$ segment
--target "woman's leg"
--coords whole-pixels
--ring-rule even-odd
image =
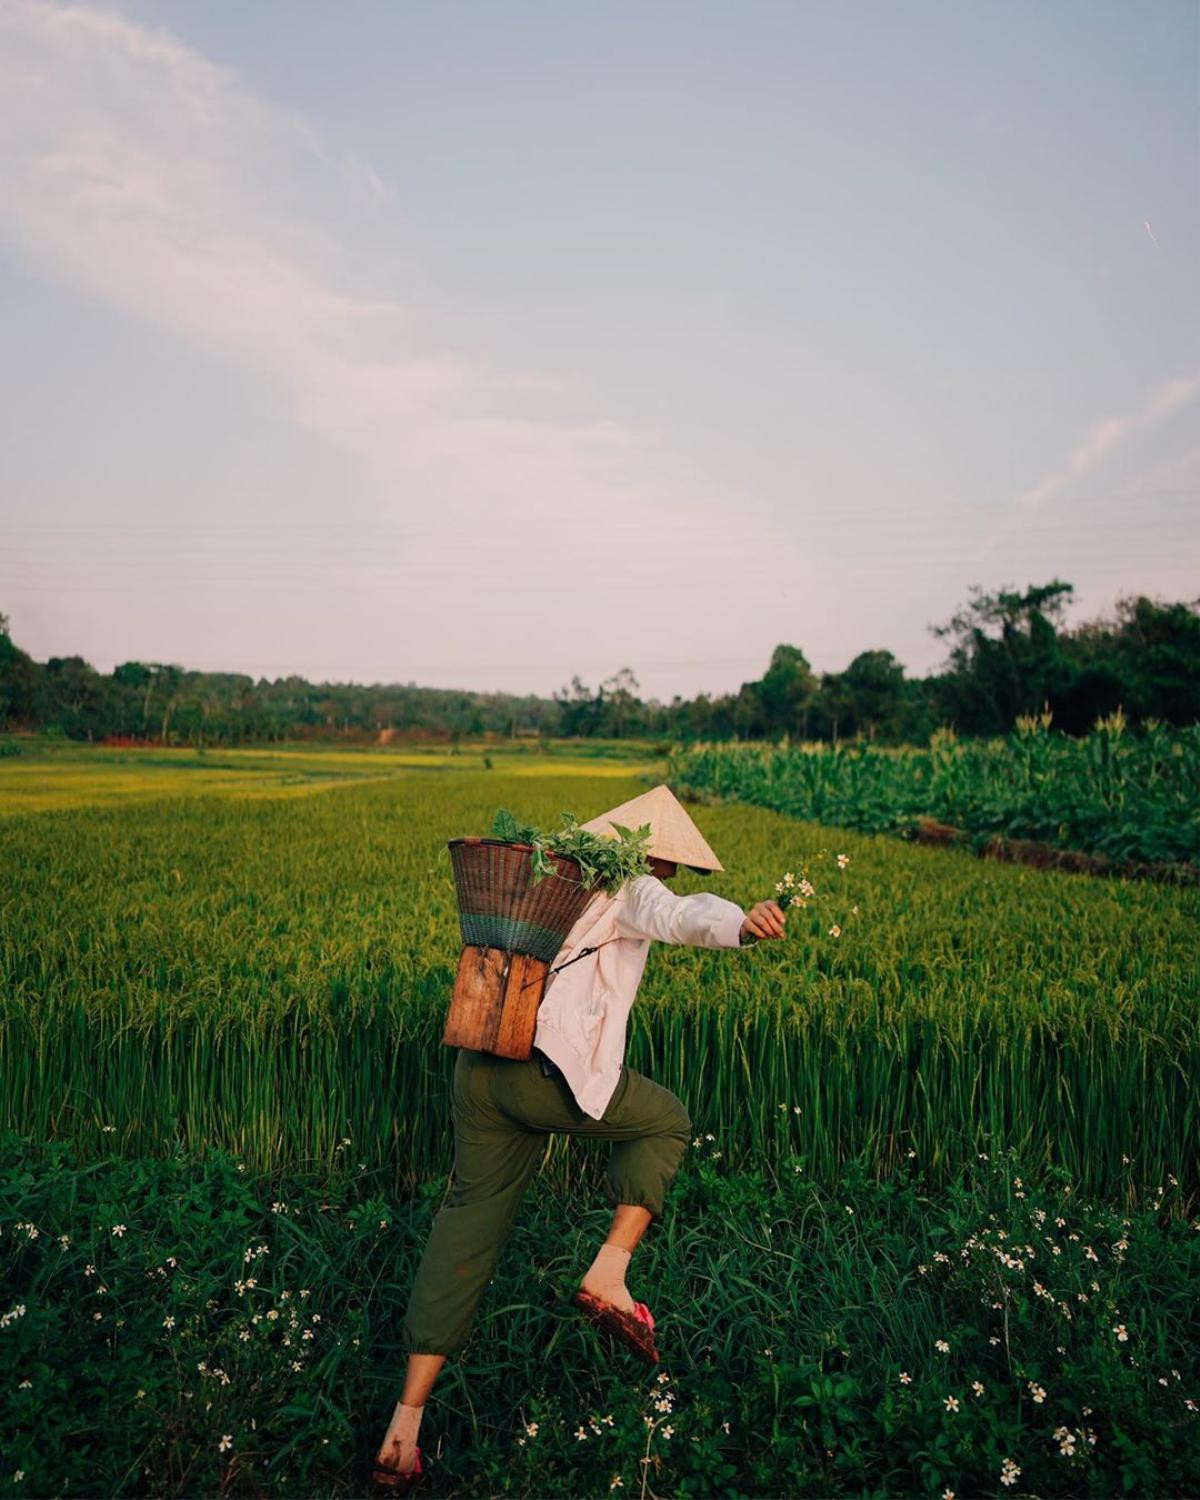
[[[605,1243],[624,1250],[630,1254],[636,1248],[646,1229],[652,1221],[652,1214],[644,1207],[627,1204],[618,1204],[615,1210],[611,1227]]]
[[[491,1100],[489,1067],[496,1059],[460,1048],[452,1088],[455,1158],[453,1187],[436,1216],[413,1283],[404,1322],[409,1357],[403,1398],[397,1404],[378,1459],[405,1472],[415,1464],[416,1436],[425,1402],[444,1361],[466,1342],[476,1310],[491,1279],[501,1249],[516,1218],[524,1194],[546,1144],[544,1134],[518,1124],[497,1110]]]
[[[583,1279],[583,1289],[630,1312],[635,1304],[625,1285],[625,1272],[632,1254],[651,1221],[662,1216],[666,1192],[675,1175],[691,1135],[692,1124],[686,1108],[675,1094],[634,1070],[623,1067],[619,1083],[600,1121],[582,1112],[561,1075],[545,1078],[534,1063],[500,1062],[493,1075],[493,1091],[497,1105],[519,1123],[538,1130],[559,1131],[613,1141],[605,1184],[615,1214],[606,1241]]]

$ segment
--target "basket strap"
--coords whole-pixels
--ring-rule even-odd
[[[597,951],[599,947],[616,940],[615,936],[597,945],[584,947],[576,956],[549,970],[549,974],[556,974],[564,968]]]
[[[597,945],[584,947],[578,954],[549,970],[547,976],[556,974],[566,967],[596,952],[598,948],[604,946],[608,943],[616,940],[615,936]],[[522,987],[522,991],[537,981],[537,977],[526,981]]]

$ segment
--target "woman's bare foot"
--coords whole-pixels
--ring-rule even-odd
[[[592,1265],[585,1274],[580,1285],[580,1290],[624,1312],[632,1314],[636,1304],[626,1286],[624,1277],[630,1261],[631,1252],[625,1248],[606,1242],[599,1251]]]
[[[408,1407],[398,1402],[376,1458],[376,1463],[404,1475],[412,1473],[417,1463],[416,1429],[419,1425],[421,1409]],[[391,1488],[402,1488],[398,1481],[376,1474],[376,1483]]]

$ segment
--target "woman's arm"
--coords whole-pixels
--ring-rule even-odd
[[[618,906],[616,925],[621,935],[651,939],[672,943],[711,947],[737,947],[741,945],[743,928],[750,918],[737,904],[709,893],[681,896],[672,892],[654,876],[643,876],[629,883]]]

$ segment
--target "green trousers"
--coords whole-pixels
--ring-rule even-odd
[[[675,1094],[626,1067],[602,1120],[582,1112],[561,1075],[543,1076],[538,1057],[520,1062],[460,1047],[453,1074],[452,1101],[455,1153],[453,1186],[436,1217],[415,1277],[403,1326],[408,1353],[454,1354],[465,1344],[476,1309],[492,1277],[501,1250],[552,1131],[613,1141],[606,1174],[606,1190],[611,1203],[643,1206],[660,1219],[666,1195],[693,1129],[686,1109]]]

